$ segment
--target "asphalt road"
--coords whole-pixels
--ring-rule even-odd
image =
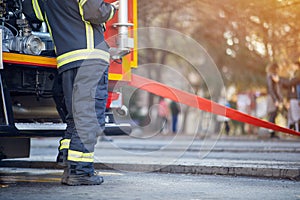
[[[118,171],[101,171],[100,174],[104,177],[105,181],[101,186],[66,186],[60,184],[61,170],[28,169],[12,168],[0,168],[0,200],[38,200],[61,199],[67,200],[82,199],[112,200],[117,199],[128,200],[151,199],[160,199],[164,200],[172,199],[197,200],[228,199],[232,200],[249,199],[257,199],[272,200],[276,199],[289,200],[300,200],[300,182],[286,180],[264,179],[242,177],[194,175],[180,174],[148,173],[116,172]]]

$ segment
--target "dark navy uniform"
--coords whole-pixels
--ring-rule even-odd
[[[114,16],[116,10],[114,6],[101,0],[29,0],[32,4],[32,8],[36,18],[47,23],[49,31],[53,39],[57,56],[57,63],[58,71],[62,78],[63,91],[67,114],[66,113],[67,130],[65,135],[60,142],[60,151],[67,155],[68,167],[68,177],[92,177],[94,174],[93,161],[94,163],[94,147],[97,141],[97,136],[103,132],[105,123],[105,117],[104,113],[108,94],[107,90],[108,80],[108,68],[110,56],[108,52],[109,48],[103,37],[104,28],[103,24]],[[29,18],[34,18],[30,13],[30,9],[25,0],[24,3],[25,15]],[[63,180],[62,182],[72,185],[77,185],[76,178],[69,181]]]

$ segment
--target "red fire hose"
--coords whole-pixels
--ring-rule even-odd
[[[300,136],[300,133],[295,131],[291,129],[285,128],[277,125],[255,117],[246,114],[230,108],[221,105],[209,100],[187,92],[174,88],[168,86],[158,82],[133,74],[132,76],[132,80],[129,84],[130,86],[147,91],[156,95],[164,97],[183,104],[208,112],[210,112],[217,115],[221,115],[232,119],[238,121],[265,128],[298,136]]]

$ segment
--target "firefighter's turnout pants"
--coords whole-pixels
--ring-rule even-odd
[[[106,108],[106,102],[108,95],[108,65],[104,60],[102,65],[92,65],[70,69],[62,73],[62,82],[64,97],[67,113],[66,117],[67,127],[65,135],[60,143],[60,151],[64,151],[67,152],[67,161],[71,174],[84,175],[92,175],[94,172],[93,164],[94,160],[94,148],[97,141],[97,136],[103,132],[105,124],[105,117],[104,113]]]

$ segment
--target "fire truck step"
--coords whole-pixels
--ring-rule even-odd
[[[64,131],[66,128],[66,124],[64,123],[56,123],[48,122],[46,123],[15,123],[16,128],[20,131]],[[131,125],[128,123],[122,123],[118,124],[112,123],[106,123],[105,126],[105,132],[104,130],[105,135],[111,135],[109,136],[118,135],[130,135],[132,130]]]
[[[15,123],[16,128],[19,130],[65,130],[66,128],[66,124],[64,123]]]

